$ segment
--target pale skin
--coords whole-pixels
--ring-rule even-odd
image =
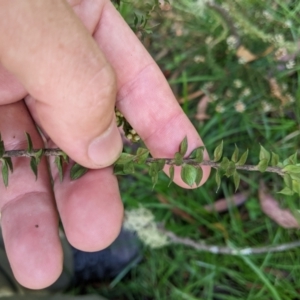
[[[188,137],[189,145],[188,152],[203,144],[199,135],[181,109],[163,75],[151,57],[112,5],[109,0],[42,0],[0,0],[0,131],[7,150],[26,148],[25,131],[31,135],[35,149],[45,145],[34,124],[39,125],[47,139],[47,147],[59,146],[75,161],[92,169],[79,180],[71,182],[66,175],[61,184],[51,158],[50,169],[54,182],[52,188],[47,163],[45,157],[39,167],[39,175],[36,181],[26,158],[13,158],[14,172],[10,177],[8,189],[0,182],[1,225],[6,249],[13,272],[20,284],[32,289],[39,289],[49,286],[58,278],[62,269],[62,251],[58,235],[58,219],[62,221],[68,240],[74,247],[86,251],[96,251],[107,247],[117,236],[122,225],[123,209],[117,181],[110,166],[117,158],[122,150],[122,141],[114,120],[114,106],[116,105],[144,141],[154,157],[173,157],[184,137]],[[175,181],[178,185],[188,188],[181,180],[177,169]],[[204,167],[203,184],[209,176],[210,168]]]

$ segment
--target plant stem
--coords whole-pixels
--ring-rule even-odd
[[[26,150],[11,150],[5,151],[3,157],[30,157],[35,155],[40,149],[33,149],[31,153]],[[183,163],[192,165],[196,166],[209,166],[217,169],[220,168],[220,163],[208,160],[203,160],[200,164],[194,160],[187,158],[188,159],[183,159]],[[58,148],[47,148],[43,150],[43,155],[48,156],[60,156],[64,154],[62,150]],[[254,165],[248,165],[238,166],[237,164],[236,169],[238,170],[255,171],[259,171],[258,167]],[[266,172],[276,173],[282,176],[285,174],[280,167],[267,167]],[[168,158],[163,158],[167,165],[175,165],[175,160]],[[152,163],[162,158],[147,158],[146,163]]]
[[[41,149],[33,149],[32,152],[28,152],[27,150],[9,150],[4,153],[3,157],[30,157],[35,156],[35,154]],[[64,155],[64,153],[61,149],[55,148],[51,149],[43,149],[43,155],[48,156],[59,156]]]
[[[216,254],[235,255],[245,255],[258,254],[278,252],[286,251],[291,249],[300,247],[300,241],[297,241],[289,243],[279,245],[275,246],[267,246],[248,248],[238,249],[234,249],[230,247],[219,246],[215,245],[209,245],[187,238],[183,238],[176,235],[172,232],[168,231],[165,229],[159,226],[158,229],[170,239],[171,243],[184,245],[195,249],[199,251],[203,251],[212,253]]]
[[[217,169],[220,168],[220,163],[214,162],[215,161],[205,160],[200,163],[200,164],[194,160],[192,159],[183,159],[183,163],[189,164],[192,165],[209,166]],[[240,166],[236,165],[236,169],[238,170],[255,171],[259,171],[258,167],[254,165],[244,165]],[[267,167],[266,172],[277,173],[277,174],[282,176],[285,174],[280,167]],[[175,165],[175,160],[173,159],[166,158],[164,159],[167,165]],[[151,163],[159,159],[153,158],[148,158],[145,163]]]

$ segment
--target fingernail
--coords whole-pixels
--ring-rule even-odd
[[[100,136],[94,139],[89,146],[88,151],[89,158],[99,167],[105,167],[113,164],[119,156],[122,151],[123,146],[121,136],[117,127],[114,118],[113,121],[107,130]]]

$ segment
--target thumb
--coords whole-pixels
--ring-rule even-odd
[[[41,126],[58,147],[65,151],[73,160],[89,168],[105,167],[113,163],[120,154],[122,147],[122,141],[114,119],[114,110],[116,94],[116,79],[112,69],[91,36],[66,2],[49,0],[37,1],[15,1],[5,0],[0,2],[0,61],[7,69],[17,77],[32,97],[36,99],[36,105],[35,109]]]

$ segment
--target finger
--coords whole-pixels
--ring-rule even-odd
[[[188,139],[188,154],[195,148],[204,145],[197,132],[180,107],[163,75],[151,57],[125,22],[118,13],[110,2],[107,2],[102,12],[100,21],[94,33],[94,37],[105,55],[117,74],[117,86],[118,90],[117,99],[117,106],[122,112],[129,122],[142,138],[154,157],[174,157],[174,153],[178,151],[180,143],[186,135]],[[184,187],[188,187],[180,178],[179,168],[178,167],[175,176],[175,182]],[[202,184],[206,181],[210,172],[210,167],[203,167],[203,177],[201,183]],[[208,158],[207,152],[204,157]]]
[[[0,104],[6,104],[18,101],[24,98],[27,93],[25,89],[15,77],[9,72],[0,64]]]
[[[116,178],[113,174],[111,167],[98,170],[89,170],[84,176],[77,180],[71,181],[69,176],[70,166],[65,171],[64,181],[60,182],[57,174],[57,170],[52,168],[54,179],[54,190],[59,212],[68,241],[76,248],[85,251],[99,251],[109,246],[117,237],[120,231],[123,219],[123,207],[118,188],[118,183]]]
[[[123,217],[123,208],[118,189],[118,184],[111,167],[99,170],[91,170],[80,179],[73,183],[69,183],[69,179],[65,179],[62,184],[58,183],[55,186],[55,190],[59,212],[61,217],[68,240],[74,247],[86,251],[96,251],[101,250],[109,246],[118,236],[122,225]]]
[[[64,180],[60,182],[58,171],[54,162],[54,157],[49,157],[54,187],[55,196],[61,220],[68,240],[74,247],[83,251],[97,251],[105,248],[111,244],[119,234],[123,218],[123,207],[119,192],[118,185],[116,178],[113,174],[112,168],[107,168],[96,170],[89,170],[87,174],[75,181],[70,181],[70,170],[72,163],[67,166],[64,171]],[[28,95],[26,102],[30,110],[32,116],[36,115],[34,107],[34,99]],[[56,146],[49,139],[47,147],[52,148]]]
[[[2,0],[0,4],[0,59],[3,66],[17,78],[28,92],[36,99],[36,109],[38,117],[44,129],[55,143],[66,152],[77,162],[90,168],[104,167],[111,164],[119,155],[122,148],[122,142],[114,120],[114,110],[116,90],[115,74],[90,34],[66,2],[49,0],[39,1],[18,1]]]
[[[62,251],[58,235],[58,218],[51,188],[46,159],[43,157],[38,168],[38,177],[35,181],[35,177],[29,166],[29,159],[24,157],[17,157],[12,159],[14,169],[13,173],[9,176],[9,183],[7,188],[0,180],[0,195],[1,223],[6,251],[15,277],[23,286],[33,289],[37,289],[45,287],[53,283],[58,277],[62,269]],[[1,135],[5,145],[6,150],[18,149],[22,149],[26,148],[26,139],[24,133],[26,130],[31,136],[34,147],[39,148],[44,147],[42,141],[33,123],[23,102],[17,102],[13,104],[0,106],[0,121]]]

